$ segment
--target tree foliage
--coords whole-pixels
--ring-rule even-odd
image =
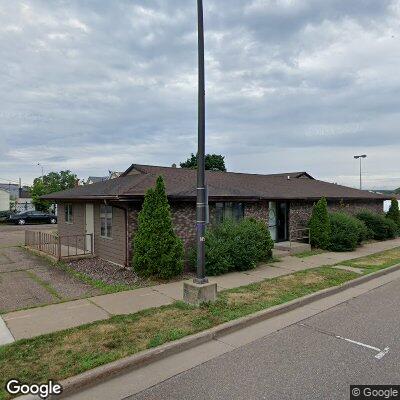
[[[183,269],[184,250],[182,240],[178,238],[173,229],[170,207],[168,202],[163,178],[160,175],[157,179],[155,188],[148,189],[145,196],[143,205],[138,217],[138,228],[133,239],[133,267],[140,276],[147,277],[153,276],[164,279],[172,277],[182,273]]]
[[[225,161],[224,162],[225,157],[221,155],[213,154],[205,154],[205,169],[213,171],[221,171],[226,172]],[[180,163],[181,168],[186,168],[193,169],[197,168],[197,155],[192,154],[185,162]]]
[[[75,187],[77,180],[77,176],[68,170],[57,172],[51,172],[43,177],[35,178],[32,186],[30,190],[30,193],[32,197],[32,201],[35,206],[37,210],[47,211],[51,205],[51,201],[42,200],[40,197],[44,195],[68,189]]]
[[[312,214],[309,223],[311,244],[312,246],[323,249],[328,249],[330,244],[330,232],[331,234],[330,221],[329,216],[327,208],[327,202],[325,198],[321,198],[313,207]]]
[[[400,230],[400,212],[398,203],[397,199],[393,198],[391,201],[391,205],[386,215],[387,217],[388,218],[394,221]]]

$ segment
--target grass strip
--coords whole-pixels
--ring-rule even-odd
[[[109,319],[29,339],[25,339],[0,347],[0,400],[11,398],[4,390],[5,384],[9,379],[16,377],[25,383],[44,382],[50,379],[61,380],[146,349],[151,348],[253,313],[324,289],[342,284],[359,276],[355,273],[327,267],[321,267],[267,280],[245,286],[220,292],[217,302],[198,307],[194,307],[181,302],[176,302],[171,305],[144,310],[130,315],[115,316]]]
[[[327,251],[320,249],[311,249],[313,250],[308,250],[300,253],[294,254],[295,257],[300,258],[304,258],[320,254],[324,253]]]
[[[392,249],[376,253],[366,256],[338,263],[337,265],[345,265],[362,269],[365,275],[367,274],[381,270],[400,263],[400,246]]]
[[[42,279],[38,276],[32,271],[28,270],[23,271],[34,281],[44,288],[45,290],[58,300],[63,300],[62,296],[47,282]]]

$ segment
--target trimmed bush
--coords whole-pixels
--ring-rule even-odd
[[[373,237],[372,233],[371,233],[364,222],[355,217],[352,217],[357,225],[358,227],[358,243],[359,245],[363,242],[367,240],[372,239]]]
[[[361,243],[363,236],[367,231],[365,225],[354,217],[342,212],[330,213],[331,238],[330,239],[330,250],[335,251],[352,251],[356,249],[357,245]]]
[[[236,224],[236,228],[234,232],[233,243],[231,250],[234,270],[239,271],[255,268],[257,262],[269,259],[272,254],[273,242],[266,224],[259,220],[247,218]]]
[[[329,216],[327,208],[327,202],[325,198],[321,198],[313,207],[312,214],[309,222],[310,234],[311,245],[318,248],[323,249],[328,249],[330,242],[330,225]]]
[[[138,218],[138,228],[133,239],[133,268],[140,276],[147,277],[153,276],[154,277],[165,279],[175,276],[183,272],[184,247],[181,239],[174,233],[170,209],[168,202],[163,178],[160,175],[157,179],[155,188],[150,188],[146,193],[142,209],[139,213]]]
[[[391,204],[389,209],[386,215],[387,218],[394,221],[396,224],[398,228],[398,233],[400,230],[400,212],[398,203],[397,199],[393,198],[391,201]]]
[[[392,219],[386,218],[382,215],[368,211],[363,211],[357,214],[357,218],[364,222],[369,232],[371,237],[376,240],[385,240],[397,237],[398,228],[396,224]]]
[[[267,260],[272,257],[272,249],[274,244],[272,240],[267,226],[264,222],[250,218],[246,218],[238,222],[231,220],[225,220],[219,224],[207,229],[205,245],[205,264],[206,274],[210,276],[214,275],[218,275],[233,271],[240,271],[254,268],[258,262]],[[196,262],[196,252],[194,248],[190,256],[191,265],[195,266]]]

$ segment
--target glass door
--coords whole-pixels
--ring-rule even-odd
[[[277,213],[277,206],[276,202],[272,201],[269,202],[268,217],[269,217],[268,222],[269,229],[272,240],[275,242],[277,241],[277,235],[278,229],[277,231],[278,226]]]
[[[278,201],[276,207],[277,221],[277,241],[285,241],[289,240],[288,229],[288,216],[289,210],[288,203],[283,201],[279,202]]]

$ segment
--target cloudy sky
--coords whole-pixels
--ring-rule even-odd
[[[207,152],[225,154],[228,170],[263,173],[305,170],[319,178],[354,186],[358,185],[358,164],[352,155],[366,153],[365,186],[371,188],[400,187],[400,0],[204,0],[206,39]],[[132,163],[168,165],[182,161],[196,149],[197,109],[197,69],[196,0],[30,1],[0,0],[0,180],[17,180],[19,176],[27,184],[40,173],[39,161],[46,171],[70,169],[84,179],[89,175],[103,175],[109,170],[124,170]]]

